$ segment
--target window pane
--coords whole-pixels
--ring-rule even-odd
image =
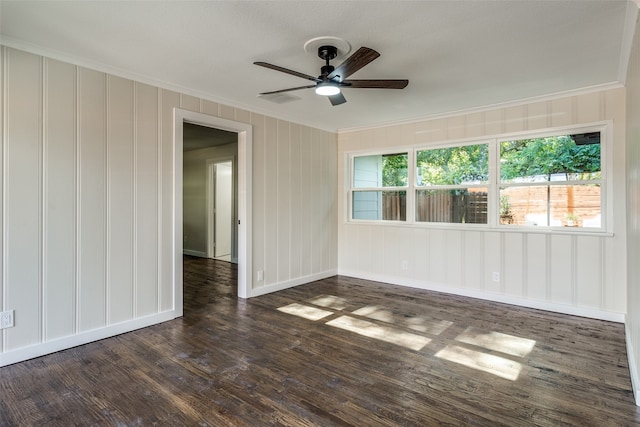
[[[504,187],[500,189],[500,224],[506,224],[537,226],[601,227],[601,192],[600,185],[593,185],[564,185],[548,186]]]
[[[406,191],[354,191],[352,203],[353,208],[352,211],[353,219],[368,220],[387,220],[406,221]]]
[[[427,150],[417,151],[417,186],[448,185],[460,185],[484,183],[488,182],[489,171],[488,164],[488,144],[482,144]]]
[[[472,189],[440,190],[416,190],[416,221],[423,222],[464,223],[487,224],[487,202],[488,188],[474,188]]]
[[[601,178],[600,145],[600,131],[591,133],[567,135],[551,137],[506,141],[500,142],[500,168],[501,182],[530,182],[594,180]]]
[[[407,186],[408,174],[408,153],[400,153],[398,154],[364,156],[354,157],[354,179],[353,188],[397,187]]]

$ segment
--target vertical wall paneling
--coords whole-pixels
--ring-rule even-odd
[[[107,131],[108,165],[108,320],[110,324],[122,322],[133,317],[133,228],[133,165],[133,85],[131,81],[115,77],[109,77],[108,92],[108,126]]]
[[[43,145],[44,163],[44,209],[43,310],[43,320],[44,340],[53,339],[75,333],[76,297],[76,122],[76,67],[53,60],[45,60],[45,96]]]
[[[503,110],[492,110],[484,112],[485,123],[484,121],[485,131],[487,135],[496,135],[500,134],[505,133],[504,127]]]
[[[174,306],[173,283],[174,279],[172,245],[174,221],[172,208],[174,201],[174,174],[178,171],[174,171],[174,141],[173,120],[174,108],[179,107],[180,97],[178,93],[162,89],[160,97],[161,109],[160,118],[161,122],[160,147],[162,155],[161,164],[162,178],[160,184],[161,210],[162,214],[160,235],[164,239],[159,243],[161,248],[161,256],[160,263],[161,267],[160,288],[160,311],[171,310]],[[181,251],[182,247],[177,248]]]
[[[461,139],[465,138],[466,134],[466,123],[465,116],[454,116],[447,119],[447,123],[446,127],[447,131],[447,139],[453,139],[451,140]]]
[[[626,198],[627,202],[626,213],[626,235],[628,240],[627,253],[628,264],[625,290],[627,295],[626,307],[627,315],[625,327],[629,365],[636,404],[640,405],[640,265],[638,261],[640,257],[640,29],[636,23],[635,35],[633,39],[626,79],[627,87],[626,94],[626,145],[625,149],[626,167]],[[639,12],[638,8],[630,4],[628,10],[629,22],[637,21]]]
[[[106,174],[106,78],[104,74],[80,68],[78,72],[79,87],[78,106],[79,132],[78,136],[79,178],[79,234],[78,259],[79,267],[78,290],[78,330],[83,331],[95,329],[106,324]]]
[[[7,50],[4,46],[0,45],[0,309],[4,310],[4,295],[6,290],[5,283],[5,275],[6,271],[5,266],[5,255],[6,231],[4,210],[6,205],[5,200],[5,185],[6,181],[5,176],[6,167],[5,162],[6,157],[5,152],[6,146],[5,123],[7,119],[6,114],[7,110],[6,106],[7,100],[5,96],[6,79],[8,74],[6,69],[7,61]],[[0,333],[0,353],[4,351],[5,343],[5,333],[3,329]]]
[[[526,251],[527,255],[526,262],[526,269],[527,297],[536,300],[546,301],[548,296],[547,251],[547,236],[539,234],[529,234],[527,237],[527,244]]]
[[[526,116],[525,112],[526,110],[526,106],[516,106],[504,110],[504,132],[510,133],[513,132],[519,132],[525,130],[525,126]]]
[[[218,114],[219,109],[219,105],[217,103],[210,101],[206,100],[202,100],[200,107],[201,112],[208,115],[217,116]]]
[[[254,232],[253,245],[254,275],[252,282],[254,288],[261,287],[264,283],[264,278],[261,282],[257,281],[256,272],[265,270],[265,254],[271,249],[266,246],[265,236],[266,230],[265,217],[265,207],[266,199],[264,186],[265,180],[265,135],[264,116],[252,113],[250,122],[253,127],[253,151],[254,155],[253,170],[253,228]]]
[[[401,228],[389,227],[385,227],[383,231],[384,233],[382,249],[383,255],[383,271],[396,277],[404,274],[402,267],[402,262],[405,261],[405,256],[409,251],[399,251],[398,248],[402,246],[408,246],[408,242],[406,238],[406,233]]]
[[[557,99],[550,101],[551,105],[551,127],[557,127],[570,125],[573,121],[574,110],[573,109],[573,99],[569,97],[567,98],[563,98]]]
[[[525,247],[525,239],[523,235],[519,233],[503,233],[503,239],[504,245],[502,249],[503,257],[501,280],[501,285],[505,294],[517,297],[523,297],[527,294],[524,287],[525,273],[524,265],[523,261],[526,256]]]
[[[444,260],[446,267],[446,282],[458,288],[463,287],[462,276],[462,270],[461,266],[467,261],[464,257],[463,242],[463,232],[456,230],[454,231],[447,231],[447,236],[445,242],[444,252],[445,256]]]
[[[422,229],[414,233],[413,255],[412,266],[413,275],[414,279],[421,281],[427,280],[429,273],[428,267],[429,267],[428,261],[429,257],[429,234],[427,230]]]
[[[373,271],[376,267],[372,261],[374,258],[371,235],[371,231],[363,227],[360,227],[353,232],[353,237],[349,239],[352,244],[349,254],[356,259],[357,257],[356,264],[359,270],[364,271]]]
[[[233,120],[243,123],[250,123],[251,119],[251,112],[244,110],[236,108],[234,110],[234,116]]]
[[[158,155],[158,89],[144,84],[135,84],[135,115],[136,119],[135,138],[135,168],[134,206],[135,214],[134,223],[135,261],[134,266],[135,270],[134,283],[135,287],[134,302],[134,316],[141,316],[158,312],[158,285],[159,281],[158,270],[158,189],[157,181]]]
[[[586,315],[594,314],[608,320],[621,320],[625,309],[626,242],[624,213],[626,209],[624,189],[625,171],[624,149],[625,145],[625,89],[619,88],[494,109],[442,118],[426,119],[407,125],[395,125],[343,132],[338,135],[338,165],[342,178],[337,187],[347,186],[348,154],[366,149],[390,150],[408,145],[420,146],[445,143],[462,138],[483,138],[567,126],[577,126],[607,121],[613,140],[607,141],[610,158],[608,173],[607,220],[613,220],[612,234],[598,233],[591,235],[578,234],[571,230],[536,230],[493,228],[493,221],[489,222],[490,229],[474,229],[463,227],[434,227],[420,224],[407,226],[415,246],[412,250],[401,244],[386,248],[386,252],[402,259],[416,258],[416,266],[411,280],[405,280],[405,273],[397,273],[395,263],[371,266],[378,269],[377,275],[395,283],[431,288],[469,295],[486,293],[487,297],[515,303]],[[388,233],[379,238],[374,231],[384,227],[349,223],[347,216],[348,201],[345,192],[338,199],[338,219],[342,222],[338,237],[339,271],[345,271],[352,275],[367,275],[372,271],[364,261],[348,252],[354,249],[350,239],[367,231],[367,243],[371,248],[398,243]],[[492,281],[494,271],[500,274],[499,282]],[[389,228],[388,232],[397,232],[398,228]],[[419,260],[426,256],[423,266]]]
[[[266,279],[242,295],[253,295],[257,286],[273,285],[265,292],[306,282],[309,277],[325,277],[337,271],[335,251],[337,235],[336,206],[337,139],[335,135],[182,94],[1,46],[0,105],[0,208],[1,240],[0,309],[15,310],[15,327],[0,331],[0,366],[163,321],[182,314],[180,278],[181,241],[175,248],[173,243],[182,233],[177,221],[181,192],[173,183],[182,183],[182,148],[178,139],[174,148],[174,109],[179,107],[253,125],[256,149],[248,141],[245,158],[253,163],[244,172],[258,188],[246,205],[258,223],[254,230],[245,227],[247,243],[257,242],[259,249],[244,254],[247,271],[263,270]]]
[[[576,240],[576,281],[578,285],[576,291],[576,303],[583,306],[601,309],[601,303],[602,299],[601,290],[603,287],[603,271],[602,267],[603,249],[602,240],[595,237],[585,236],[579,236]]]
[[[312,130],[311,136],[312,146],[312,160],[311,174],[312,192],[313,196],[312,201],[312,208],[311,239],[314,243],[322,241],[322,235],[323,231],[322,226],[322,194],[319,193],[320,187],[319,185],[322,181],[322,155],[321,136],[320,131]],[[312,271],[321,271],[323,263],[323,252],[321,246],[312,246],[312,252],[311,256],[312,262]]]
[[[468,115],[466,121],[466,129],[465,133],[467,138],[479,137],[484,134],[484,117],[483,113],[479,112]]]
[[[502,270],[503,261],[502,258],[504,254],[502,247],[502,243],[504,234],[495,232],[487,232],[483,234],[483,241],[484,245],[483,250],[483,254],[484,262],[482,272],[483,270],[483,282],[485,290],[496,293],[504,293],[504,274]],[[497,272],[500,276],[498,281],[493,280],[493,272]]]
[[[222,118],[228,119],[230,120],[234,120],[235,116],[235,109],[232,107],[221,104],[219,104],[219,111],[217,115]]]
[[[595,122],[600,120],[604,117],[603,108],[604,103],[602,102],[603,92],[596,92],[587,94],[580,95],[576,105],[576,117],[578,122],[585,123]]]
[[[277,283],[278,267],[277,256],[278,258],[277,243],[277,229],[276,225],[279,212],[279,207],[277,201],[277,194],[278,170],[277,166],[278,158],[277,144],[278,136],[278,125],[276,119],[266,118],[264,133],[265,151],[264,164],[265,176],[263,190],[265,198],[264,215],[265,244],[267,249],[265,251],[264,271],[265,285],[270,284]]]
[[[277,195],[277,205],[278,213],[276,225],[277,225],[277,237],[275,241],[277,254],[277,278],[278,282],[286,281],[290,279],[290,258],[291,260],[290,245],[291,200],[290,196],[291,174],[290,127],[288,123],[279,120],[277,124],[277,179],[276,183]]]
[[[543,129],[551,126],[550,120],[550,116],[548,111],[549,105],[548,101],[527,104],[527,130]]]
[[[458,259],[460,262],[458,270],[464,275],[462,282],[466,288],[477,289],[479,290],[484,288],[484,263],[485,252],[483,234],[482,232],[469,231],[462,234],[463,243],[461,247],[463,253],[451,262],[455,263]],[[454,264],[451,269],[456,269]]]
[[[327,224],[335,224],[339,212],[338,207],[336,190],[338,187],[338,173],[337,160],[338,156],[337,139],[336,135],[325,132],[327,155],[324,162],[325,167],[325,171],[324,175],[328,181],[325,186],[325,203],[331,208],[323,220],[325,227],[327,238],[324,249],[326,254],[323,271],[332,271],[336,268],[338,260],[336,248],[338,244],[337,227],[328,227]]]
[[[555,235],[550,237],[550,269],[549,296],[551,301],[566,304],[572,304],[572,291],[574,272],[573,264],[574,256],[573,251],[572,236],[563,236]]]
[[[41,262],[42,162],[42,59],[16,50],[9,50],[8,56],[6,96],[11,107],[7,111],[6,171],[5,220],[6,228],[4,238],[6,239],[5,308],[15,310],[16,326],[5,331],[7,350],[37,343],[41,340]]]
[[[301,254],[300,261],[300,272],[301,276],[308,276],[312,271],[311,258],[312,260],[312,249],[313,243],[311,237],[311,231],[309,222],[312,217],[312,200],[313,196],[312,191],[311,166],[313,161],[311,147],[311,128],[302,125],[300,136],[300,198],[301,202],[299,219],[300,223],[300,250]]]
[[[7,107],[8,101],[5,95],[6,87],[6,80],[8,77],[7,62],[8,51],[4,46],[0,45],[0,309],[5,309],[4,300],[5,302],[6,282],[6,234],[5,213],[6,203],[5,199],[6,191],[6,178],[5,173],[7,169],[6,163],[7,135],[5,135],[8,109]],[[0,352],[4,352],[6,335],[4,329],[0,333]]]
[[[290,277],[300,277],[301,271],[301,257],[300,253],[301,245],[300,237],[301,221],[301,203],[302,199],[301,188],[301,175],[302,171],[300,168],[301,159],[300,142],[300,126],[292,124],[289,129],[290,135],[290,184],[289,188],[290,212],[289,242],[291,263],[290,264]]]
[[[200,100],[197,98],[189,95],[181,94],[180,95],[180,108],[187,110],[198,112],[200,111]]]
[[[431,229],[429,232],[429,247],[428,251],[430,255],[428,260],[429,266],[429,277],[430,281],[436,284],[446,284],[445,258],[445,254],[443,250],[445,246],[445,232],[441,229]]]

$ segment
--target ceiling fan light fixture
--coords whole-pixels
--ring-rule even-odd
[[[315,89],[316,94],[326,96],[331,96],[336,95],[340,93],[340,87],[337,85],[333,83],[329,82],[320,82],[322,83],[318,83]]]

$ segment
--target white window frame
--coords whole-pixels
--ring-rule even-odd
[[[487,224],[467,223],[433,222],[417,221],[416,216],[415,207],[412,211],[412,219],[415,224],[437,226],[455,226],[471,227],[475,228],[491,226],[493,200],[492,183],[492,168],[493,160],[492,153],[495,149],[495,139],[476,139],[470,140],[468,139],[463,141],[453,141],[442,144],[426,145],[417,146],[413,148],[414,162],[411,169],[414,171],[413,188],[412,205],[415,206],[417,190],[449,190],[475,188],[487,188],[488,193],[487,220]],[[488,161],[489,173],[487,182],[480,184],[474,184],[418,186],[415,174],[417,171],[417,152],[422,151],[469,146],[474,145],[488,145]]]
[[[577,232],[594,233],[610,232],[609,221],[613,213],[609,208],[612,204],[612,186],[607,176],[612,167],[610,154],[611,146],[610,142],[611,123],[607,121],[589,125],[580,125],[548,129],[540,131],[503,135],[496,138],[495,149],[496,171],[494,175],[494,200],[495,220],[498,227],[510,230],[521,229],[532,230],[573,231]],[[500,143],[504,141],[541,138],[584,133],[600,132],[600,152],[601,178],[597,180],[573,181],[557,181],[526,183],[502,183],[500,177]],[[568,230],[562,226],[540,226],[505,224],[501,224],[499,220],[499,196],[501,187],[530,187],[572,185],[576,186],[594,184],[600,184],[600,206],[601,222],[600,227],[576,227]]]
[[[345,222],[357,224],[404,225],[426,228],[481,229],[496,231],[558,232],[573,234],[613,234],[613,184],[611,179],[612,163],[612,121],[608,120],[587,124],[581,124],[489,136],[477,138],[447,141],[439,143],[397,147],[380,150],[359,150],[345,153],[347,160],[346,164],[348,181],[346,185],[346,215]],[[585,133],[600,132],[601,177],[599,181],[601,192],[601,227],[568,227],[501,224],[499,218],[499,188],[513,185],[500,182],[500,141],[538,138]],[[406,221],[353,219],[354,161],[355,157],[406,153],[408,157],[408,182],[406,187],[359,188],[355,191],[406,191]],[[416,178],[417,164],[417,151],[481,144],[488,144],[489,152],[489,182],[485,185],[417,186]],[[487,224],[469,224],[416,221],[415,203],[417,190],[432,189],[469,188],[473,186],[488,188],[488,217]],[[568,183],[574,185],[586,185],[592,181],[577,181]],[[546,186],[549,182],[539,182],[531,185]]]
[[[381,223],[404,224],[409,223],[409,211],[413,205],[410,206],[410,201],[409,192],[412,185],[412,179],[415,179],[415,174],[412,170],[411,164],[415,163],[412,152],[413,148],[399,147],[400,148],[390,150],[353,153],[348,156],[349,162],[349,180],[347,190],[348,221],[355,223],[361,222],[364,223]],[[355,178],[355,157],[381,156],[407,153],[407,175],[407,186],[382,187],[354,187],[353,185]],[[358,192],[366,192],[369,191],[404,191],[407,193],[406,202],[406,220],[379,220],[357,219],[353,219],[353,193]]]

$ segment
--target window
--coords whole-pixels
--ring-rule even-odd
[[[604,134],[604,125],[563,133],[514,139],[504,138],[432,148],[424,147],[388,154],[355,155],[351,157],[351,184],[349,188],[350,216],[351,220],[378,221],[400,221],[412,224],[424,224],[429,223],[483,225],[493,227],[571,227],[603,229],[604,178],[601,139]]]
[[[383,220],[406,221],[406,205],[408,178],[408,153],[396,153],[394,154],[362,156],[353,158],[352,213],[352,218],[359,220]]]
[[[415,203],[416,209],[415,218],[416,222],[476,223],[481,224],[487,224],[489,168],[488,144],[472,145],[416,151],[416,166],[417,164]]]
[[[600,131],[580,134],[571,134],[540,138],[500,141],[500,224],[544,226],[601,227],[601,158]]]

